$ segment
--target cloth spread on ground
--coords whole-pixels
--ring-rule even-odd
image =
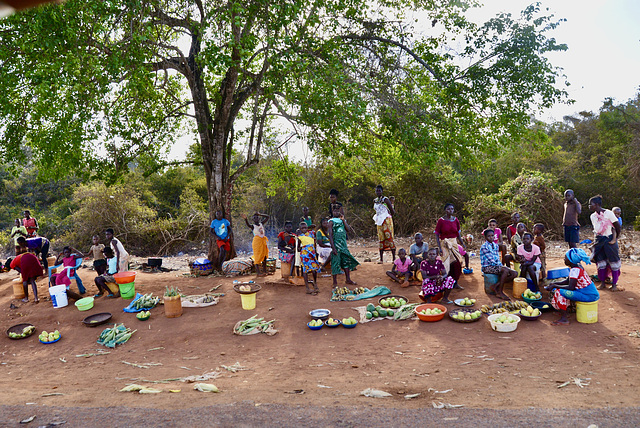
[[[391,293],[390,288],[383,286],[376,286],[374,288],[359,294],[348,294],[340,295],[333,292],[332,294],[331,301],[350,301],[361,300],[378,296],[386,295]]]
[[[219,297],[208,294],[202,294],[200,295],[192,295],[182,296],[181,301],[181,307],[205,307],[215,305],[219,302]]]

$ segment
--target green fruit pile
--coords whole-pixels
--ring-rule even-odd
[[[314,327],[319,327],[323,325],[323,321],[319,319],[315,320],[313,320],[309,322],[309,326]]]
[[[540,313],[539,309],[535,308],[535,309],[530,306],[526,307],[528,308],[523,308],[520,310],[520,314],[524,316],[530,316],[528,317],[534,316],[538,316],[541,314]]]
[[[329,318],[326,323],[327,325],[334,326],[338,325],[341,322],[338,320],[336,320],[332,318]]]
[[[461,301],[457,303],[463,306],[471,306],[476,303],[476,299],[471,299],[467,297],[461,299]]]
[[[515,323],[518,321],[517,320],[509,315],[502,314],[499,318],[494,320],[494,323],[499,324],[508,324]]]
[[[431,309],[423,309],[422,311],[418,312],[423,315],[439,315],[443,313],[444,312],[440,309],[438,308],[435,308]]]
[[[347,318],[343,318],[342,320],[342,324],[348,326],[357,324],[357,322],[355,318],[351,317]]]
[[[390,298],[381,299],[380,304],[383,308],[398,308],[407,303],[405,299],[403,298],[398,299],[395,297],[388,297]]]
[[[540,292],[535,292],[537,293],[532,292],[530,289],[526,289],[524,293],[523,292],[523,297],[533,300],[538,300],[542,298],[542,296]]]
[[[26,326],[28,327],[24,327],[22,333],[9,332],[9,337],[13,338],[14,339],[24,338],[31,335],[34,332],[35,328],[34,326]]]
[[[151,316],[150,311],[141,311],[137,313],[136,316],[138,319],[142,320],[147,318]]]
[[[468,321],[477,319],[482,316],[482,312],[479,310],[475,310],[477,311],[471,312],[460,311],[452,313],[452,318],[457,320],[464,321]]]
[[[394,311],[391,309],[385,309],[380,305],[376,307],[371,303],[367,305],[367,311],[365,315],[367,319],[370,319],[380,317],[389,317],[394,315]]]
[[[60,334],[58,330],[53,331],[55,332],[47,333],[46,331],[42,331],[42,332],[39,336],[39,340],[42,342],[47,343],[55,341],[59,339],[60,338]]]

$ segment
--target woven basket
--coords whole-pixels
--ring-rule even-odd
[[[266,268],[267,266],[267,272],[274,273],[275,273],[276,269],[276,259],[274,258],[271,258],[267,259]]]
[[[194,262],[189,262],[190,272],[193,275],[202,276],[206,276],[211,274],[214,270],[212,263],[198,264],[194,264]]]

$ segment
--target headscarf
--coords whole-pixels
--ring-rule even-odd
[[[578,266],[583,261],[587,264],[591,264],[590,258],[584,250],[580,248],[572,248],[567,251],[565,255],[570,262]]]

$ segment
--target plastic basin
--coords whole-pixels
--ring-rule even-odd
[[[136,273],[135,271],[128,271],[124,272],[119,272],[113,275],[114,278],[117,284],[126,284],[131,283],[135,281]]]
[[[488,320],[491,326],[492,330],[500,332],[511,332],[516,330],[519,322],[522,320],[518,315],[512,314],[508,314],[500,313],[498,314],[489,315]],[[516,319],[514,323],[502,324],[494,322],[502,316],[503,314],[508,318]]]
[[[87,297],[76,301],[75,304],[79,311],[85,311],[90,309],[93,308],[94,304],[94,297]]]
[[[433,303],[428,303],[420,305],[415,308],[415,312],[418,317],[421,321],[434,322],[442,320],[448,311],[446,307],[442,305]],[[442,313],[435,315],[426,315],[419,313],[423,310],[428,309],[434,309],[437,308],[443,311]]]

